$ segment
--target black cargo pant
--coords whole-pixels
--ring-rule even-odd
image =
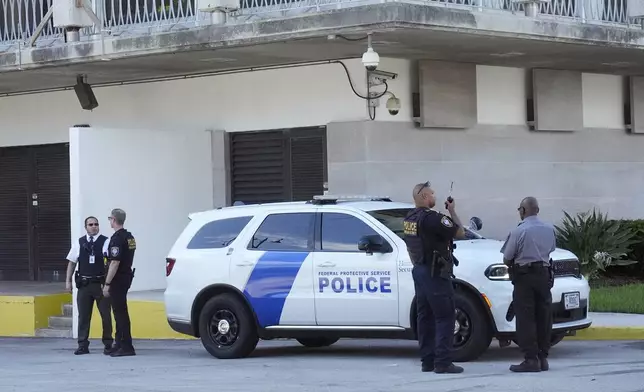
[[[129,350],[133,349],[130,320],[127,302],[127,294],[131,284],[131,278],[127,276],[119,276],[114,278],[110,286],[110,295],[112,299],[112,307],[116,324],[115,343],[116,348],[121,348],[125,350]]]
[[[88,347],[91,321],[95,301],[96,302],[102,321],[102,341],[105,347],[111,346],[113,342],[112,333],[112,321],[110,303],[110,299],[103,296],[101,283],[97,281],[79,285],[77,294],[78,320],[78,343],[79,347]]]
[[[415,265],[412,270],[412,274],[415,286],[417,314],[417,329],[421,360],[423,364],[445,367],[452,363],[451,355],[454,336],[455,314],[454,289],[451,279],[447,279],[437,276],[431,277],[431,268],[426,265]]]
[[[524,266],[513,266],[512,279],[514,287],[513,294],[513,305],[516,316],[516,331],[517,341],[526,359],[547,358],[550,347],[552,328],[552,311],[551,307],[552,301],[551,289],[552,281],[549,269],[541,263]]]

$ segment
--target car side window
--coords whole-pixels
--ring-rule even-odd
[[[315,213],[278,213],[268,215],[254,234],[248,246],[248,250],[275,251],[308,251],[312,249],[313,241],[313,228],[315,220]]]
[[[188,249],[214,249],[223,248],[229,245],[236,239],[239,234],[252,218],[251,216],[244,216],[217,220],[207,223],[201,227],[193,237],[187,246]]]
[[[363,236],[370,235],[379,235],[376,231],[360,219],[352,215],[341,213],[322,213],[321,243],[321,250],[332,252],[361,252],[358,248],[358,242]]]

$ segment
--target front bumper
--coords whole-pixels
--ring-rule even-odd
[[[574,324],[586,320],[588,317],[588,298],[584,298],[580,299],[580,306],[576,309],[566,310],[564,305],[563,296],[563,292],[557,302],[553,302],[557,299],[554,298],[551,307],[553,318],[553,328],[557,327],[560,324]],[[505,319],[509,322],[515,320],[515,314],[513,302],[511,302],[506,313]]]
[[[555,279],[555,284],[551,291],[552,293],[552,303],[551,307],[553,318],[553,331],[570,331],[588,328],[593,323],[589,316],[590,294],[590,289],[586,280],[572,277],[563,277]],[[496,325],[496,329],[499,334],[514,333],[516,330],[516,316],[512,299],[513,285],[509,282],[493,282],[498,284],[495,286],[496,301],[492,301],[492,311]],[[574,292],[579,292],[579,307],[575,309],[567,310],[564,305],[564,294]]]

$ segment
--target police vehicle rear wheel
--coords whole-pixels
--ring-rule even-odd
[[[248,356],[255,348],[259,340],[256,327],[251,314],[242,302],[235,296],[231,294],[222,294],[212,298],[206,303],[201,312],[199,324],[199,329],[202,343],[207,351],[213,356],[220,359],[242,358]]]
[[[340,339],[336,338],[317,337],[315,338],[302,338],[296,339],[299,343],[306,347],[316,348],[321,347],[326,347],[335,343]]]
[[[453,358],[454,362],[465,362],[477,359],[487,350],[491,343],[493,334],[489,320],[487,315],[477,299],[467,293],[457,289],[455,295],[455,303],[456,309],[454,333],[454,345]]]

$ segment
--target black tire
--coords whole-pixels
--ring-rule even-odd
[[[466,362],[478,359],[489,347],[493,338],[493,332],[491,321],[484,309],[479,300],[472,295],[457,288],[455,295],[456,320],[459,325],[459,329],[457,332],[455,327],[453,352],[452,357],[454,362]]]
[[[199,320],[199,330],[202,343],[207,351],[213,356],[220,359],[245,358],[253,352],[259,340],[255,321],[252,314],[241,300],[232,294],[221,294],[210,299],[202,309]],[[225,329],[226,324],[229,332],[223,333],[219,326]],[[225,319],[225,323],[220,322]]]
[[[330,346],[335,343],[340,339],[338,338],[316,337],[314,338],[302,338],[296,339],[299,343],[306,347],[314,348],[325,347]]]

